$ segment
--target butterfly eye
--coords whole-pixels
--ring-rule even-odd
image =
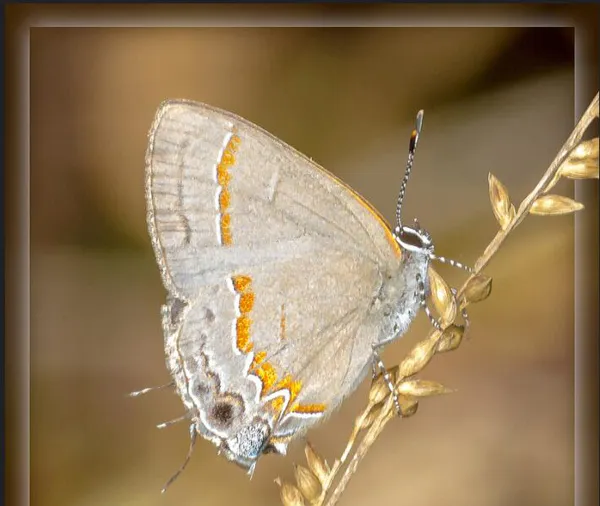
[[[415,233],[409,232],[402,230],[399,237],[402,242],[408,245],[412,246],[416,248],[424,248],[423,242],[419,236]]]
[[[430,237],[426,231],[405,226],[400,228],[396,229],[396,237],[401,246],[406,249],[414,251],[433,250],[433,246]]]

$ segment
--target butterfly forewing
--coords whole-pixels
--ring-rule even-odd
[[[149,224],[157,256],[167,284],[185,294],[194,294],[197,287],[229,273],[234,266],[258,265],[285,257],[309,254],[320,245],[333,250],[358,252],[367,259],[380,263],[399,254],[399,249],[381,218],[358,195],[299,153],[256,126],[230,113],[192,102],[169,101],[160,108],[152,128],[147,156],[146,192]]]

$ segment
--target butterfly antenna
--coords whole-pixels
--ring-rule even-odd
[[[196,426],[193,422],[190,426],[190,436],[191,438],[190,443],[186,457],[183,463],[176,473],[168,480],[160,492],[164,494],[167,489],[178,477],[183,471],[186,467],[190,459],[195,445],[197,432],[196,431]]]
[[[424,111],[420,110],[417,114],[414,131],[413,129],[410,139],[408,158],[405,173],[401,184],[396,210],[396,225],[401,228],[401,211],[408,181],[413,166],[414,156],[421,131],[422,127]]]
[[[436,255],[432,253],[428,256],[432,259],[448,265],[465,270],[471,274],[475,273],[474,269],[457,261],[441,256]]]

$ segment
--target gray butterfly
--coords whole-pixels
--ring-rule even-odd
[[[225,457],[252,472],[262,453],[285,454],[289,442],[332,413],[358,385],[375,363],[382,367],[376,350],[404,334],[421,307],[430,314],[425,303],[429,262],[436,257],[431,237],[417,225],[408,226],[401,224],[401,207],[422,123],[422,110],[411,138],[408,162],[398,201],[396,226],[393,230],[366,200],[317,164],[257,126],[229,112],[191,101],[171,100],[160,105],[150,132],[146,161],[147,224],[163,283],[168,293],[162,313],[166,360],[175,388],[184,403],[192,437],[187,463],[197,433],[214,443]]]

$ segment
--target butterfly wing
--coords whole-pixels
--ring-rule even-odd
[[[159,110],[151,130],[146,160],[146,180],[147,220],[164,283],[170,292],[192,297],[200,286],[221,278],[238,268],[310,254],[316,247],[325,245],[333,250],[356,253],[378,263],[400,255],[400,251],[384,221],[369,204],[332,175],[290,147],[253,124],[232,114],[198,103],[183,101],[167,101]]]
[[[199,409],[205,436],[225,439],[258,414],[267,413],[275,420],[274,434],[284,438],[302,431],[322,415],[332,411],[357,384],[368,361],[377,323],[371,308],[385,277],[398,267],[400,250],[386,224],[367,202],[321,167],[258,127],[230,113],[189,101],[168,101],[160,107],[151,131],[146,161],[148,224],[163,281],[171,297],[163,318],[169,367],[178,381],[181,396],[190,409]]]

